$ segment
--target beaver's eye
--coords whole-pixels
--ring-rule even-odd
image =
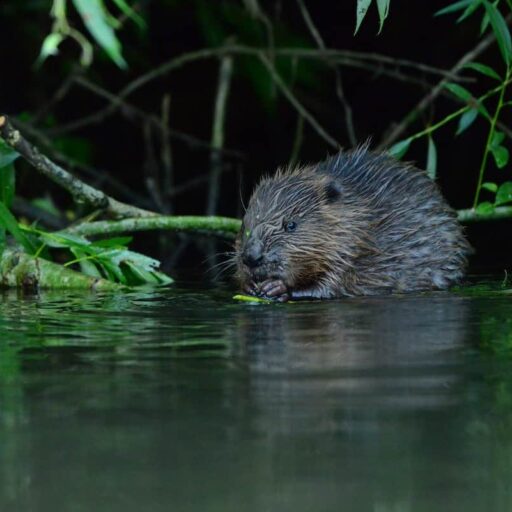
[[[297,224],[297,223],[293,221],[289,221],[284,223],[284,228],[286,232],[292,232],[296,230]]]

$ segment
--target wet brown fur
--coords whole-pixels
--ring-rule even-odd
[[[262,180],[253,193],[235,247],[238,279],[242,287],[258,295],[261,282],[282,282],[286,290],[285,299],[304,297],[328,298],[447,288],[463,277],[469,247],[454,214],[445,202],[435,184],[421,171],[398,162],[385,155],[370,153],[364,146],[355,151],[342,153],[314,166],[282,170]],[[243,261],[244,252],[256,248],[262,255],[261,264],[250,269]],[[285,227],[290,220],[297,224],[295,232],[286,232]]]

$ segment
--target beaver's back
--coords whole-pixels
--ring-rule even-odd
[[[378,251],[367,262],[361,262],[370,274],[386,276],[393,282],[392,291],[408,291],[433,288],[444,289],[457,282],[463,277],[470,248],[454,213],[445,201],[436,185],[424,172],[396,160],[385,154],[370,153],[364,147],[353,151],[340,153],[316,165],[317,172],[332,176],[353,200],[365,204],[369,213],[373,238]]]
[[[263,179],[253,192],[236,245],[237,273],[241,286],[246,292],[278,300],[306,297],[326,298],[439,289],[446,289],[463,277],[470,249],[454,213],[446,203],[435,184],[425,173],[382,154],[373,154],[363,147],[354,151],[343,152],[316,165],[284,170]]]

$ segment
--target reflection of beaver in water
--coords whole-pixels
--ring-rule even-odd
[[[421,171],[398,162],[385,154],[373,154],[364,147],[348,152],[343,152],[318,164],[294,170],[278,171],[274,176],[263,179],[252,195],[236,245],[237,276],[244,292],[281,301],[300,297],[323,298],[408,292],[447,288],[462,279],[470,248],[452,210],[447,205],[435,184]]]

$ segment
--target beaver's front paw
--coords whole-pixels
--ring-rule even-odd
[[[290,299],[290,295],[288,289],[285,284],[282,280],[274,280],[271,279],[264,281],[260,284],[258,294],[260,297],[275,300],[279,302],[285,302]]]
[[[253,281],[249,281],[243,285],[243,292],[247,294],[248,295],[254,296],[258,296],[259,294],[259,286]]]

